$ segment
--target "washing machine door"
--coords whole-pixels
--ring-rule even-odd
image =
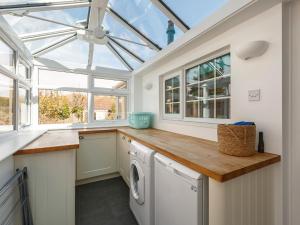
[[[130,185],[131,193],[136,202],[141,205],[144,204],[144,200],[145,184],[145,177],[142,169],[137,160],[132,160],[130,164]]]

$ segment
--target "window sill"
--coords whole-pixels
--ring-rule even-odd
[[[127,126],[128,126],[128,121],[126,120],[121,120],[119,121],[100,121],[92,123],[71,124],[50,124],[36,125],[37,128],[42,129],[54,130],[61,129],[72,129],[91,128],[108,127]]]
[[[166,123],[179,124],[177,125],[188,126],[205,127],[210,128],[217,129],[218,124],[225,124],[232,123],[232,120],[230,119],[202,119],[184,118],[185,119],[179,118],[181,119],[175,118],[162,118],[161,117],[160,122]]]

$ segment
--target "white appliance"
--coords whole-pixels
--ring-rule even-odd
[[[154,225],[154,162],[154,151],[147,147],[137,142],[132,141],[130,148],[130,207],[137,220],[140,225]]]
[[[155,196],[155,225],[208,225],[208,179],[204,176],[158,153],[155,156]]]

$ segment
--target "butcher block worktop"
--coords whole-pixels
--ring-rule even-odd
[[[108,132],[119,132],[133,139],[174,160],[192,169],[218,181],[223,182],[250,172],[280,161],[280,156],[275,154],[267,153],[258,153],[253,156],[247,157],[236,157],[223,154],[217,150],[217,142],[197,138],[160,130],[154,129],[147,129],[139,130],[127,127],[118,127],[116,128],[97,128],[74,130],[48,131],[37,140],[30,144],[22,150],[20,150],[15,154],[28,154],[73,149],[79,148],[79,140],[78,135],[83,134],[90,134]]]

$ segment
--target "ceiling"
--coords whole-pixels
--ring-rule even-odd
[[[0,12],[11,27],[36,59],[45,59],[53,61],[71,69],[95,69],[99,67],[104,67],[131,71],[138,68],[145,62],[168,45],[167,38],[168,21],[170,20],[174,23],[175,33],[175,40],[218,10],[230,0],[216,0],[212,1],[206,0],[91,0],[0,0]]]

